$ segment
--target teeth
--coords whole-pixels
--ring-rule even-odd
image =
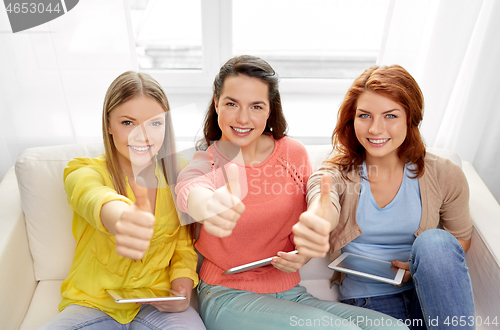
[[[369,139],[368,138],[369,142],[377,144],[384,143],[390,140],[389,139],[389,138],[385,139]]]
[[[253,128],[245,129],[241,129],[233,127],[232,128],[232,129],[239,133],[246,133],[251,131],[252,129]]]
[[[131,146],[129,146],[133,149],[137,151],[144,151],[148,150],[151,146],[141,147]]]

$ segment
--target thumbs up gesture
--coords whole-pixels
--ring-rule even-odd
[[[299,222],[293,226],[292,230],[294,234],[294,242],[298,251],[299,255],[303,255],[309,257],[324,257],[329,250],[329,235],[332,229],[335,228],[338,222],[338,212],[333,205],[330,199],[331,180],[329,175],[324,174],[321,180],[321,194],[311,202],[307,211],[301,214],[299,218]]]
[[[136,199],[135,203],[127,208],[122,212],[118,221],[116,222],[115,227],[116,252],[121,256],[136,260],[142,259],[150,244],[150,241],[154,233],[153,226],[155,222],[155,217],[152,212],[148,197],[148,192],[147,188],[139,186],[135,181],[130,180],[130,185]]]
[[[217,237],[224,237],[229,236],[236,225],[236,223],[246,208],[240,199],[241,195],[241,190],[239,180],[239,172],[237,164],[230,164],[227,170],[227,182],[225,186],[217,189],[207,201],[206,206],[204,220],[204,230]]]

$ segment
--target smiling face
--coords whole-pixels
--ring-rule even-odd
[[[219,99],[215,99],[215,108],[218,115],[218,123],[222,133],[220,141],[230,141],[238,145],[242,148],[256,146],[257,141],[264,131],[270,114],[269,90],[267,84],[256,78],[250,77],[243,75],[226,77]]]
[[[358,98],[354,122],[354,128],[356,136],[361,145],[366,149],[366,160],[373,163],[374,158],[392,158],[399,159],[398,154],[399,148],[406,138],[407,133],[406,112],[402,105],[388,98],[374,92],[366,91],[361,94]]]
[[[128,176],[129,174],[133,164],[134,170],[149,164],[153,155],[157,153],[163,143],[165,131],[165,111],[158,101],[152,98],[141,95],[129,100],[114,108],[108,115],[108,131],[112,136],[114,144],[116,148],[119,162]]]

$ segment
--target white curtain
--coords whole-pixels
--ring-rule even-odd
[[[115,0],[87,0],[79,2],[75,8],[57,19],[26,31],[12,34],[5,7],[0,9],[0,176],[2,178],[8,168],[12,166],[20,153],[28,147],[53,145],[80,142],[102,142],[101,123],[102,106],[106,89],[114,78],[124,71],[136,69],[135,52],[131,51],[129,15],[126,9],[129,1]]]
[[[500,85],[499,81],[500,73],[500,1],[492,0],[442,0],[410,1],[394,0],[390,9],[386,35],[379,58],[377,63],[385,65],[399,64],[405,67],[416,79],[423,91],[425,100],[425,113],[421,130],[427,146],[451,149],[457,152],[462,159],[471,162],[498,201],[500,201],[500,173],[497,165],[500,160],[500,147],[496,144],[500,137]]]

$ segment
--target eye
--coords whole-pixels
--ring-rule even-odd
[[[227,102],[226,105],[227,106],[233,107],[237,105],[236,104],[232,102]]]
[[[151,122],[149,125],[154,127],[158,127],[163,125],[163,122],[159,121],[153,121],[155,122]]]
[[[367,118],[371,118],[369,117],[371,116],[365,113],[362,113],[357,117],[365,119]]]
[[[254,109],[258,110],[263,109],[262,107],[258,105],[255,105],[251,108]]]
[[[393,114],[387,114],[386,117],[390,119],[398,118]]]
[[[128,120],[124,120],[126,121],[122,121],[121,123],[126,126],[130,126],[134,124],[130,121]]]

